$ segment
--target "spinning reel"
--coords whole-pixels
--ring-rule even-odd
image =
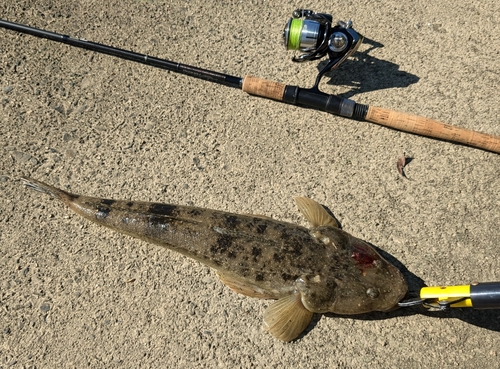
[[[357,51],[363,40],[363,36],[352,29],[352,21],[343,22],[339,21],[336,25],[332,26],[332,15],[321,13],[316,13],[311,10],[303,9],[297,9],[292,14],[292,16],[287,23],[283,32],[284,43],[287,50],[297,50],[305,52],[297,57],[293,56],[292,61],[297,62],[309,61],[319,59],[328,54],[330,60],[327,64],[319,73],[314,84],[313,89],[318,90],[318,85],[323,75],[327,72],[338,67],[343,61]]]

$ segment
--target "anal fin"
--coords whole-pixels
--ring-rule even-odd
[[[281,298],[277,301],[269,306],[265,312],[263,325],[265,330],[269,331],[273,336],[286,342],[288,342],[298,337],[308,326],[313,316],[313,313],[305,308],[301,300],[301,296],[299,291]]]
[[[251,297],[263,299],[269,299],[274,297],[260,288],[252,284],[230,276],[217,272],[217,275],[220,280],[233,291],[240,294]]]

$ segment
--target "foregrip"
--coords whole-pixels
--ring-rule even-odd
[[[245,76],[242,86],[242,90],[247,93],[253,95],[264,97],[275,100],[282,101],[284,96],[286,85],[278,82],[270,81],[260,78],[252,76]]]

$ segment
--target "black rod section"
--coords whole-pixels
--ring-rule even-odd
[[[500,309],[500,282],[485,282],[481,283],[474,284],[470,286],[470,296],[472,303],[473,307],[477,309]]]
[[[240,89],[242,85],[242,78],[199,68],[192,66],[150,56],[93,42],[83,39],[73,38],[67,35],[60,34],[0,19],[0,27],[43,38],[81,48],[109,55],[155,67],[172,71],[191,76],[200,79]]]
[[[155,67],[176,72],[204,80],[235,88],[242,89],[243,83],[243,78],[233,76],[192,66],[150,56],[82,39],[75,38],[65,35],[36,28],[0,19],[0,27],[8,29],[72,46],[97,52]],[[353,119],[362,120],[365,118],[368,106],[360,104],[356,104],[354,101],[323,93],[317,89],[305,89],[294,86],[286,86],[284,95],[279,101],[294,105],[321,110]],[[259,95],[262,97],[268,97],[264,95]]]

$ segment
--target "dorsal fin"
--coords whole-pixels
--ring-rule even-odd
[[[313,228],[321,226],[326,226],[339,227],[337,222],[326,210],[322,205],[315,201],[309,198],[305,197],[295,197],[294,199],[299,209],[304,216],[309,222]]]

